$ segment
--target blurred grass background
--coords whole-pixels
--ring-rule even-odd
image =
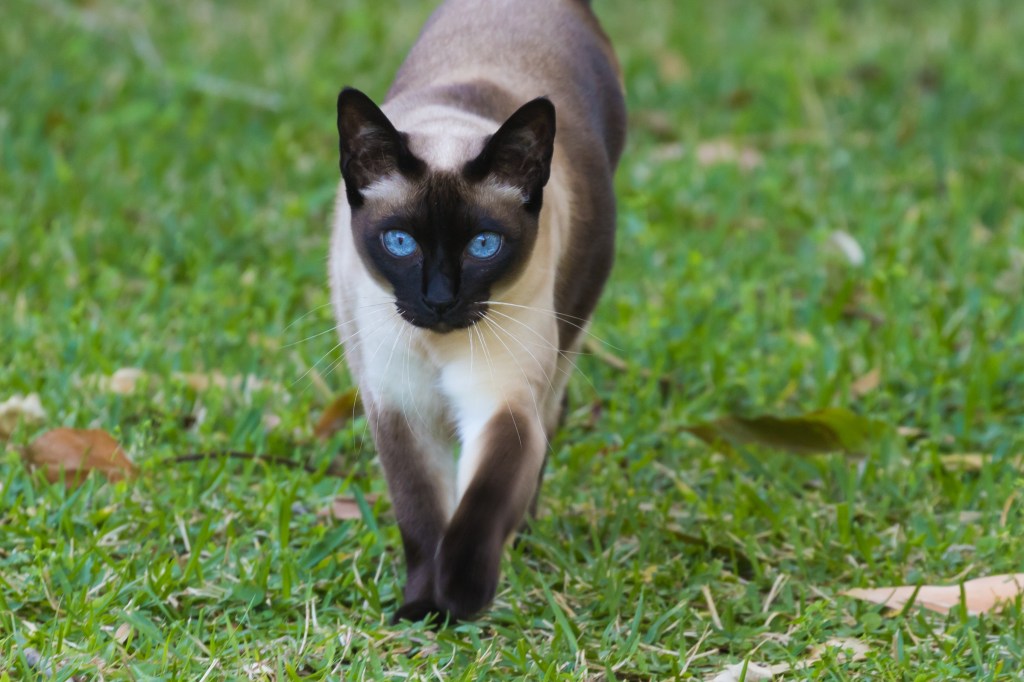
[[[847,664],[830,655],[802,674],[815,679],[1013,679],[1024,659],[1020,603],[997,617],[898,615],[833,597],[850,586],[934,582],[1021,570],[1022,477],[1013,459],[1024,447],[1024,10],[1016,0],[694,2],[594,3],[624,63],[631,115],[630,142],[618,176],[620,211],[617,266],[592,330],[632,367],[624,373],[586,356],[572,388],[574,411],[552,455],[540,521],[508,561],[497,605],[482,621],[435,633],[421,627],[390,628],[402,571],[397,531],[382,499],[364,521],[326,522],[315,514],[335,496],[384,490],[361,419],[324,444],[311,436],[315,417],[349,383],[334,347],[325,278],[329,213],[337,176],[333,100],[344,83],[380,98],[433,5],[397,1],[85,2],[7,0],[0,34],[0,398],[38,392],[49,422],[16,431],[3,454],[0,487],[0,676],[14,679],[47,669],[53,677],[263,679],[428,677],[562,679],[698,679],[739,660],[790,661],[832,636],[858,637],[872,646],[867,661]],[[689,423],[728,413],[796,414],[828,406],[847,407],[919,436],[881,438],[863,462],[746,449],[726,460],[680,430]],[[21,465],[17,445],[56,425],[103,428],[117,435],[145,472],[135,484],[91,482],[72,492],[45,485]],[[319,473],[220,460],[187,466],[168,464],[175,453],[231,448],[313,462]],[[248,390],[198,390],[172,378],[175,371],[258,376]],[[96,389],[95,379],[125,367],[143,367],[154,379],[131,396]],[[940,457],[965,451],[985,455],[980,472],[949,472]],[[865,255],[856,265],[835,246],[837,231],[852,236]],[[877,370],[878,386],[857,389],[857,380]]]

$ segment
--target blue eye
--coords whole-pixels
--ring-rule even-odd
[[[407,232],[399,230],[389,230],[382,235],[382,241],[388,252],[397,257],[404,257],[413,254],[417,248],[417,243],[413,237]]]
[[[502,242],[502,237],[498,234],[494,232],[481,232],[474,236],[470,241],[467,247],[467,251],[470,256],[479,259],[487,259],[493,257],[500,249]]]

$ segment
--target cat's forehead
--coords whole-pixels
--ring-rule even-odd
[[[431,168],[438,171],[457,171],[480,153],[488,137],[496,128],[492,122],[446,106],[432,105],[404,115],[398,124],[404,135],[409,149],[413,155],[422,160]]]
[[[425,162],[427,166],[435,171],[457,172],[481,152],[486,138],[478,134],[472,134],[468,131],[451,130],[425,133],[419,131],[406,133],[408,146],[413,155]]]
[[[446,235],[453,236],[470,231],[475,217],[481,213],[481,205],[473,199],[479,193],[458,174],[448,171],[428,170],[417,177],[412,178],[396,173],[381,178],[362,191],[366,202],[354,217],[353,227],[373,238],[381,230],[400,229],[410,232],[420,241],[435,242]]]
[[[396,219],[410,221],[413,228],[442,224],[451,230],[485,216],[503,222],[505,218],[511,219],[520,212],[524,197],[520,189],[502,184],[492,179],[475,182],[468,181],[460,170],[439,170],[428,167],[427,171],[418,177],[411,178],[396,172],[376,181],[362,191],[370,223],[391,222]]]

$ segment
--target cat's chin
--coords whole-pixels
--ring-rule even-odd
[[[480,318],[476,318],[453,324],[442,321],[429,324],[411,320],[406,320],[411,324],[416,327],[438,334],[447,334],[468,329],[477,323]]]

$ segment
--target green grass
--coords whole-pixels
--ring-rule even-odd
[[[380,98],[430,7],[391,0],[146,3],[105,0],[8,0],[0,32],[0,397],[37,392],[50,418],[18,430],[0,454],[0,679],[21,679],[41,670],[58,679],[322,679],[449,678],[456,679],[703,679],[731,663],[795,661],[831,637],[857,637],[871,646],[866,660],[850,663],[831,655],[789,679],[1010,680],[1024,671],[1024,617],[1019,601],[999,615],[891,613],[837,595],[849,587],[938,582],[1023,570],[1024,478],[1011,462],[1024,448],[1024,10],[1016,0],[861,2],[597,2],[625,67],[631,113],[630,142],[619,174],[619,260],[592,329],[633,367],[625,374],[586,356],[571,389],[574,408],[551,454],[540,520],[508,557],[496,606],[480,620],[435,632],[422,625],[389,626],[402,580],[399,536],[384,497],[362,521],[327,522],[316,515],[335,496],[384,491],[362,419],[322,444],[311,428],[332,395],[350,386],[330,333],[325,272],[329,211],[337,177],[333,105],[338,86],[351,83]],[[922,431],[922,438],[882,437],[861,461],[745,448],[726,458],[682,431],[682,426],[728,414],[797,414],[831,405]],[[117,436],[143,470],[136,482],[109,484],[95,478],[69,493],[23,467],[17,446],[57,425],[104,428]],[[229,448],[311,462],[319,473],[231,459],[175,465],[175,454]],[[216,372],[266,381],[254,390],[196,390],[173,378],[174,372]],[[761,154],[757,168],[701,164],[695,150],[714,139]],[[133,396],[100,391],[92,378],[139,366],[155,378]],[[955,451],[990,455],[981,472],[947,473],[939,457]],[[855,267],[828,246],[836,229],[856,237],[867,257]],[[850,385],[875,368],[882,380],[861,396]],[[659,376],[670,376],[674,389],[663,396]]]

